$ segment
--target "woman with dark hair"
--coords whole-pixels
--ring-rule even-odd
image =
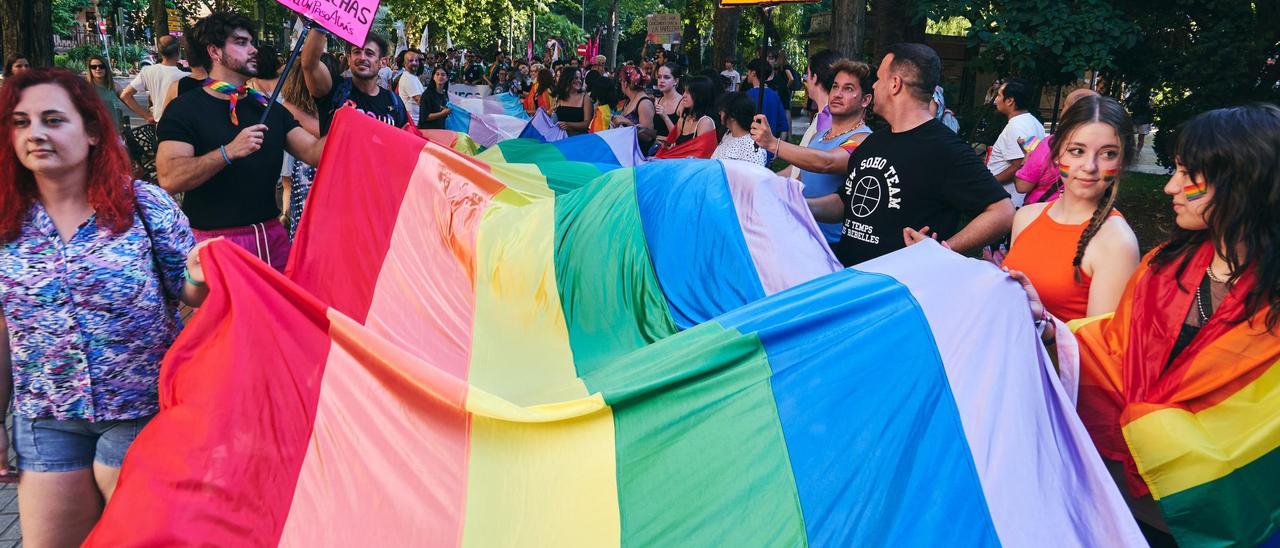
[[[647,154],[651,154],[656,136],[653,126],[654,106],[654,99],[645,93],[646,76],[639,69],[632,65],[625,65],[619,71],[619,83],[625,98],[625,104],[620,113],[613,116],[612,123],[613,127],[637,127],[637,138],[640,149]]]
[[[88,58],[86,78],[102,100],[112,118],[115,122],[116,129],[123,135],[127,125],[127,108],[119,99],[120,90],[112,78],[109,62],[103,56],[93,55]]]
[[[299,226],[304,205],[316,175],[316,168],[285,152],[286,171],[282,181],[282,210],[284,214],[284,222],[290,242],[294,240]],[[318,110],[315,99],[306,88],[304,71],[291,69],[282,82],[277,83],[280,87],[279,101],[288,110],[305,130],[316,137],[320,136]]]
[[[12,441],[21,473],[0,468],[0,480],[17,481],[23,541],[32,546],[72,546],[84,541],[111,496],[128,446],[159,407],[157,392],[160,362],[181,327],[175,300],[199,307],[208,292],[189,223],[175,202],[159,187],[130,179],[130,162],[103,104],[85,79],[66,69],[34,69],[14,77],[0,91],[0,111],[6,112],[0,131],[0,402],[13,401]],[[0,455],[8,451],[9,439],[0,436]]]
[[[445,129],[446,118],[451,114],[451,109],[447,106],[449,102],[448,95],[449,75],[448,70],[444,65],[437,65],[432,72],[431,79],[424,92],[417,127],[421,129]]]
[[[5,81],[19,73],[23,72],[32,68],[29,57],[21,53],[15,53],[7,57],[4,65],[3,76]]]
[[[1003,264],[1011,269],[1021,271],[1031,279],[1048,311],[1057,318],[1067,321],[1113,312],[1128,281],[1137,268],[1140,258],[1137,237],[1114,206],[1123,174],[1136,154],[1132,140],[1132,124],[1124,108],[1113,99],[1092,95],[1079,100],[1063,114],[1051,156],[1058,166],[1064,191],[1060,198],[1052,202],[1028,205],[1018,210],[1012,228],[1012,246]]]
[[[750,135],[750,126],[756,111],[756,104],[744,92],[731,92],[722,96],[719,105],[719,113],[725,132],[721,141],[712,155],[713,159],[739,160],[755,163],[762,166],[766,165],[767,158],[765,150],[755,144]]]
[[[555,79],[553,73],[550,69],[542,68],[536,74],[535,80],[530,90],[529,94],[525,97],[524,102],[525,109],[528,114],[533,115],[539,109],[548,112],[552,111],[552,91],[555,86]]]
[[[679,122],[666,140],[657,158],[710,158],[717,147],[719,134],[716,121],[711,115],[715,113],[716,85],[711,79],[705,76],[696,76],[688,80],[678,111]]]
[[[554,113],[558,121],[558,126],[570,135],[579,135],[587,132],[593,115],[592,105],[583,89],[583,83],[580,71],[571,67],[561,68],[560,75],[556,85],[551,94],[553,102]]]
[[[1050,344],[1056,335],[1064,379],[1078,379],[1078,410],[1101,455],[1126,479],[1131,508],[1152,544],[1264,545],[1276,541],[1275,517],[1280,511],[1272,474],[1280,416],[1274,412],[1280,387],[1280,252],[1280,109],[1273,105],[1258,104],[1210,111],[1194,117],[1180,130],[1173,153],[1177,169],[1163,190],[1171,197],[1175,224],[1170,239],[1145,256],[1113,315],[1074,323],[1070,334],[1046,320],[1045,306],[1027,275],[1011,270],[1028,294],[1032,314]]]
[[[680,92],[680,82],[683,75],[683,69],[677,64],[673,62],[668,62],[659,66],[655,70],[656,93],[653,126],[659,142],[663,142],[670,133],[676,130],[675,119],[678,115],[683,96]]]
[[[589,86],[590,98],[595,108],[589,128],[592,133],[610,129],[612,119],[614,115],[614,109],[620,101],[620,91],[617,80],[602,76],[595,79]]]

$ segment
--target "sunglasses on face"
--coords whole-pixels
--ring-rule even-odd
[[[101,70],[105,69],[105,66],[100,64],[95,64],[88,67],[92,70]]]

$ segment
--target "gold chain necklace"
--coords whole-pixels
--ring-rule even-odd
[[[865,125],[865,119],[862,119],[848,128],[841,131],[836,131],[834,127],[828,130],[827,134],[823,136],[822,140],[826,141],[855,130]]]

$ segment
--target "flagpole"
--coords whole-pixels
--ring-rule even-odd
[[[271,109],[276,102],[282,87],[282,83],[286,81],[288,74],[296,60],[314,23],[311,19],[307,19],[292,50],[282,70],[271,94],[270,99],[258,123],[265,124]]]

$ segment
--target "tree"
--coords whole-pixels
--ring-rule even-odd
[[[52,0],[0,0],[0,27],[4,27],[3,48],[6,55],[20,52],[29,56],[29,60],[36,66],[53,66]]]
[[[833,0],[832,4],[831,19],[834,23],[830,25],[829,34],[829,47],[852,59],[862,58],[865,27],[866,5],[864,0]]]
[[[1280,28],[1275,24],[1280,18],[1280,1],[1239,2],[1231,0],[1207,0],[1168,2],[1149,0],[1122,0],[1117,3],[1124,16],[1136,24],[1135,32],[1141,39],[1118,51],[1107,79],[1116,84],[1113,93],[1152,90],[1155,104],[1154,117],[1158,130],[1152,143],[1162,165],[1172,168],[1171,146],[1177,139],[1179,126],[1194,115],[1209,110],[1255,101],[1280,102]]]
[[[169,28],[167,7],[165,0],[150,0],[150,9],[152,16],[152,33],[153,37],[158,38],[167,34]]]
[[[871,6],[872,59],[878,59],[889,45],[902,42],[924,42],[926,21],[921,2],[897,0],[873,0]],[[964,0],[957,0],[956,3],[965,3]],[[833,22],[833,27],[838,26]]]
[[[719,69],[723,67],[723,62],[731,60],[736,61],[737,53],[737,45],[741,15],[741,7],[731,7],[727,8],[717,8],[713,23],[713,58],[714,68]]]

